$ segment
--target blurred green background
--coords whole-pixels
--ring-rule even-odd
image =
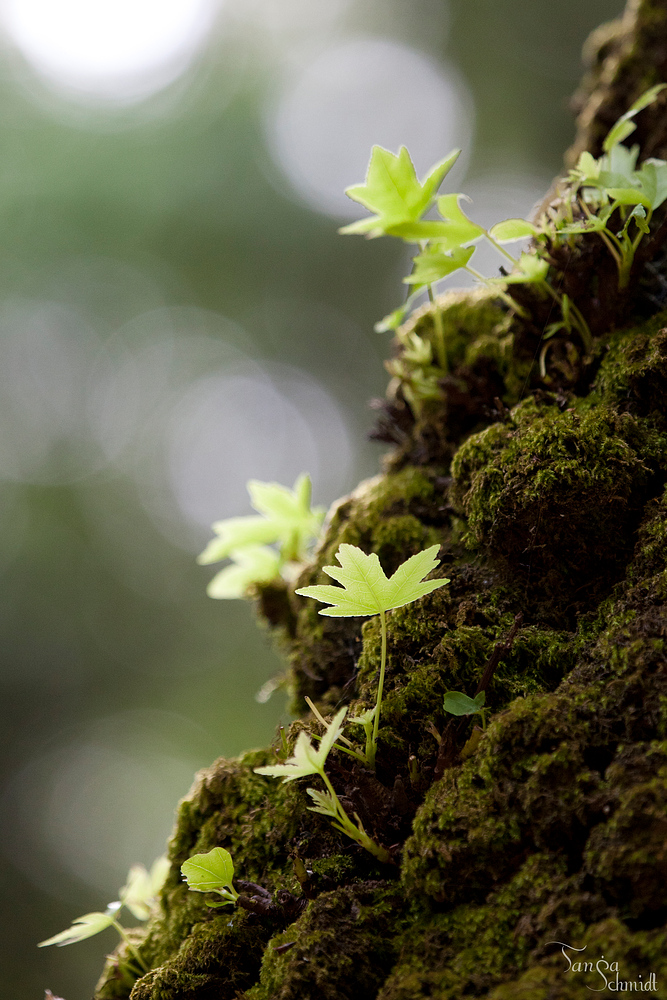
[[[38,951],[34,944],[115,898],[131,862],[150,863],[163,849],[176,805],[199,766],[269,740],[286,711],[282,693],[261,704],[254,695],[279,667],[266,634],[256,628],[250,606],[205,597],[212,570],[194,564],[215,519],[248,512],[245,483],[249,477],[292,483],[302,469],[312,472],[316,502],[327,504],[377,469],[381,449],[365,440],[373,419],[366,401],[384,392],[388,338],[373,333],[373,323],[400,302],[406,254],[400,245],[337,236],[337,226],[358,216],[341,189],[362,179],[372,143],[409,146],[420,173],[457,144],[466,150],[450,183],[474,196],[473,216],[485,222],[528,212],[548,187],[574,134],[568,99],[580,76],[580,48],[592,27],[621,13],[619,0],[117,0],[1,0],[0,7],[0,545],[3,714],[1,995],[12,1000],[41,999],[46,986],[67,1000],[89,998],[113,932],[73,947]]]

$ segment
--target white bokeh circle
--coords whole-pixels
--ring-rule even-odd
[[[420,175],[457,145],[469,152],[474,124],[474,110],[471,95],[460,75],[451,67],[444,66],[415,48],[390,40],[371,37],[353,39],[327,49],[307,64],[291,79],[266,118],[271,153],[301,197],[319,211],[343,218],[356,218],[365,211],[345,197],[344,187],[363,181],[373,143],[395,151],[403,144],[408,147]]]
[[[54,87],[75,96],[117,103],[127,103],[142,99],[161,89],[179,76],[186,68],[207,37],[221,0],[72,0],[0,0],[0,23],[9,39],[33,68]]]

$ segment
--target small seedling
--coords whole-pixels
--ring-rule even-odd
[[[155,911],[157,896],[166,878],[170,866],[167,857],[161,857],[155,861],[149,873],[143,865],[135,865],[130,869],[126,885],[119,891],[120,899],[109,904],[106,911],[89,913],[74,920],[71,927],[38,944],[38,948],[52,945],[63,946],[76,943],[112,927],[117,931],[142,972],[150,971],[137,949],[129,939],[126,928],[121,925],[117,918],[122,907],[126,907],[138,920],[146,920]]]
[[[342,543],[335,555],[341,565],[323,567],[324,572],[343,586],[339,587],[328,585],[315,585],[300,589],[295,592],[333,606],[318,610],[319,614],[332,617],[381,616],[381,664],[371,738],[367,742],[365,757],[369,765],[374,768],[387,656],[387,639],[386,612],[404,606],[449,583],[449,579],[424,581],[424,577],[438,565],[437,553],[440,546],[436,544],[406,560],[388,579],[376,554],[368,555],[356,546]],[[371,719],[365,717],[358,722],[367,730]]]
[[[487,229],[470,219],[460,206],[467,196],[456,192],[436,198],[438,188],[460,154],[458,149],[437,164],[420,183],[407,148],[401,147],[397,155],[379,146],[373,146],[365,184],[346,189],[348,196],[376,214],[340,229],[343,234],[361,234],[371,238],[386,235],[417,245],[411,273],[403,280],[412,290],[405,303],[375,325],[378,332],[395,331],[403,349],[399,356],[386,363],[391,374],[399,380],[404,394],[416,417],[425,403],[440,396],[440,379],[449,370],[443,322],[434,291],[440,281],[463,270],[496,291],[515,312],[527,318],[527,313],[506,293],[507,284],[530,284],[557,303],[561,316],[544,330],[545,343],[539,361],[542,377],[546,377],[546,358],[551,338],[561,331],[579,333],[586,354],[590,354],[594,342],[585,318],[572,300],[551,282],[547,249],[583,233],[598,233],[617,264],[619,290],[627,287],[636,252],[649,227],[653,213],[667,199],[667,161],[649,158],[636,170],[639,147],[627,148],[620,144],[635,130],[634,117],[657,98],[667,85],[661,83],[649,89],[618,120],[605,139],[603,155],[597,159],[585,151],[559,190],[559,209],[550,208],[536,224],[523,219],[506,219]],[[486,278],[470,264],[478,241],[487,240],[511,265],[512,271],[501,278]],[[401,327],[416,297],[425,288],[433,305],[433,341]],[[505,244],[532,238],[533,248],[515,258],[505,248]],[[435,202],[440,216],[437,220],[423,218]]]
[[[480,715],[482,723],[482,729],[486,729],[486,715],[489,710],[485,705],[485,691],[481,691],[475,698],[471,698],[463,693],[455,691],[445,692],[443,706],[445,711],[455,716],[469,716]]]
[[[324,515],[324,509],[319,507],[311,508],[311,482],[308,474],[301,474],[291,490],[276,483],[267,483],[251,480],[247,485],[252,505],[259,514],[242,517],[235,517],[214,523],[213,528],[218,537],[212,540],[198,558],[198,563],[206,565],[230,558],[231,564],[219,572],[210,582],[207,588],[208,596],[219,599],[244,598],[252,585],[270,582],[306,558],[312,541],[318,534]]]
[[[506,299],[515,312],[521,312],[520,306],[506,295],[503,287],[506,281],[537,284],[560,302],[560,295],[547,282],[548,263],[532,254],[524,254],[517,260],[505,249],[504,244],[538,236],[539,229],[524,219],[508,219],[487,230],[467,216],[461,207],[461,200],[471,200],[461,193],[446,194],[436,199],[440,220],[427,220],[422,217],[433,205],[438,187],[458,157],[460,150],[456,150],[434,167],[423,182],[419,182],[408,150],[402,146],[397,155],[374,145],[365,184],[345,189],[348,196],[377,214],[368,219],[363,219],[339,230],[344,234],[364,234],[370,237],[389,235],[418,246],[411,273],[404,280],[413,290],[404,306],[394,311],[375,327],[379,332],[400,327],[415,296],[421,289],[426,288],[430,301],[435,303],[434,289],[438,282],[463,269],[481,282],[494,286],[499,296]],[[470,266],[476,243],[485,238],[511,265],[514,273],[507,279],[488,279]],[[434,379],[428,379],[430,358],[424,363],[425,347],[420,347],[421,363],[411,366],[419,370],[415,386],[410,386],[413,408],[418,407],[420,400],[432,398]],[[441,312],[436,306],[433,311],[435,356],[440,375],[449,370]],[[403,343],[404,349],[416,350],[415,336],[412,332],[412,344]],[[576,322],[586,326],[582,316],[575,315]]]
[[[366,832],[358,815],[354,814],[355,824],[346,813],[324,769],[327,758],[337,740],[341,737],[344,727],[343,722],[348,708],[343,707],[327,725],[317,748],[313,745],[305,732],[300,732],[295,745],[293,756],[283,763],[254,769],[257,774],[273,777],[282,777],[285,783],[310,775],[319,775],[326,787],[325,793],[311,787],[306,790],[315,803],[308,809],[326,816],[331,819],[333,827],[357,843],[383,863],[388,863],[391,859],[387,850],[373,841]]]
[[[603,143],[603,155],[596,160],[589,152],[583,152],[568,177],[568,185],[562,196],[562,208],[556,217],[545,222],[543,232],[555,239],[585,233],[597,233],[606,245],[617,266],[619,290],[627,287],[636,252],[649,227],[653,212],[667,199],[667,161],[651,158],[643,162],[640,169],[635,169],[640,148],[636,144],[629,149],[620,144],[637,128],[632,119],[642,110],[654,102],[667,85],[659,84],[647,90],[613,126]],[[620,218],[620,228],[616,225],[610,227],[611,220]]]
[[[234,868],[230,853],[223,848],[217,847],[207,853],[194,855],[184,862],[181,868],[181,872],[191,891],[206,893],[214,892],[222,896],[222,901],[207,901],[207,905],[214,907],[219,907],[236,904],[239,894],[233,886]]]

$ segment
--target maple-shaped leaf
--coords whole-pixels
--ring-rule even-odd
[[[509,275],[502,278],[490,279],[490,282],[501,284],[524,283],[534,283],[539,284],[545,282],[549,268],[548,261],[534,254],[522,253],[519,260],[517,268]]]
[[[144,920],[148,919],[155,904],[157,895],[163,885],[171,865],[165,855],[153,862],[150,872],[141,864],[133,865],[129,871],[126,884],[120,891],[120,901],[137,919]]]
[[[319,610],[319,614],[335,617],[368,616],[377,614],[406,605],[450,582],[446,579],[423,581],[424,577],[438,565],[437,553],[440,545],[434,545],[406,560],[388,579],[376,554],[368,555],[355,546],[343,542],[336,553],[340,566],[323,567],[325,573],[339,582],[343,586],[315,585],[299,589],[295,593],[333,605]]]
[[[197,560],[201,564],[209,564],[227,558],[234,552],[250,546],[279,544],[282,558],[287,561],[303,559],[309,541],[318,533],[324,514],[324,508],[311,508],[311,482],[308,475],[301,474],[291,489],[276,483],[268,483],[252,480],[247,484],[252,506],[259,514],[245,517],[234,517],[214,523],[213,529],[219,537],[210,542]]]
[[[417,222],[430,206],[440,184],[460,154],[460,150],[455,150],[434,166],[421,183],[417,177],[414,165],[406,147],[402,146],[396,155],[377,145],[373,146],[365,183],[347,188],[345,194],[373,212],[373,216],[343,227],[339,231],[344,234],[367,234],[373,236],[383,235],[393,226]]]
[[[343,720],[347,711],[347,707],[342,707],[327,726],[318,746],[314,746],[305,732],[300,732],[295,745],[293,756],[289,758],[283,763],[254,769],[255,773],[273,777],[283,777],[283,784],[306,775],[322,774],[326,760],[335,742],[343,732]]]
[[[443,252],[438,243],[432,243],[413,259],[413,270],[411,274],[403,279],[404,283],[414,285],[432,284],[462,268],[466,267],[475,249],[474,247],[464,248],[460,246],[449,253]]]
[[[90,913],[75,919],[72,923],[71,927],[38,944],[39,948],[52,945],[63,946],[81,941],[99,933],[114,923],[115,914],[108,911],[106,913],[100,912]]]
[[[206,588],[207,596],[216,599],[233,599],[245,597],[251,585],[256,584],[268,583],[276,578],[280,573],[281,561],[279,554],[271,547],[258,545],[249,545],[244,548],[230,553],[231,563],[214,576]]]

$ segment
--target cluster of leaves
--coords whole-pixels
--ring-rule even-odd
[[[504,296],[503,283],[520,281],[546,286],[549,263],[533,254],[523,253],[517,260],[506,251],[504,244],[536,236],[539,230],[532,223],[519,219],[506,220],[487,230],[467,216],[461,206],[461,200],[469,200],[462,193],[446,194],[436,199],[436,191],[461,153],[455,150],[431,170],[423,181],[419,180],[408,150],[402,146],[397,155],[379,146],[373,146],[365,184],[346,188],[346,194],[375,214],[340,229],[342,234],[363,234],[371,238],[388,235],[418,246],[411,273],[403,280],[412,290],[405,304],[385,318],[376,328],[380,331],[399,328],[417,294],[425,287],[433,302],[435,284],[462,269],[483,282],[494,281],[499,295]],[[403,378],[411,403],[438,395],[437,378],[448,370],[447,352],[441,316],[437,307],[434,311],[435,333],[433,344],[414,334],[407,334],[404,345],[404,370],[392,373]],[[512,265],[512,274],[504,279],[486,279],[469,265],[477,243],[484,238]],[[435,202],[440,217],[437,221],[424,218]]]
[[[169,868],[169,863],[167,857],[159,857],[152,866],[150,872],[142,865],[135,865],[129,871],[126,885],[119,891],[119,900],[110,903],[104,911],[90,913],[75,919],[70,927],[48,939],[39,943],[38,948],[52,945],[63,946],[79,942],[112,927],[116,930],[132,955],[141,973],[149,971],[139,952],[129,939],[126,930],[117,919],[120,911],[124,906],[136,919],[144,921],[153,913],[157,905],[157,896],[165,881]]]
[[[190,890],[205,893],[216,893],[222,897],[222,901],[207,901],[207,905],[214,907],[221,907],[227,905],[235,905],[239,895],[233,885],[234,867],[230,852],[220,847],[216,847],[207,853],[194,855],[184,862],[181,868],[181,872]]]
[[[667,162],[648,158],[637,171],[638,146],[629,149],[621,144],[635,128],[632,118],[656,99],[666,85],[660,84],[645,92],[609,131],[599,160],[584,152],[567,179],[558,209],[547,212],[536,224],[522,219],[506,219],[488,230],[467,217],[460,204],[467,197],[459,193],[436,196],[439,187],[461,152],[457,149],[435,166],[420,182],[407,149],[402,146],[397,155],[374,145],[365,183],[347,188],[346,194],[375,214],[340,229],[343,234],[363,234],[372,239],[386,234],[418,246],[410,274],[403,280],[412,290],[405,303],[376,325],[378,331],[396,330],[403,349],[400,356],[387,364],[392,375],[400,380],[404,393],[416,414],[424,401],[440,396],[439,381],[448,370],[447,347],[439,307],[433,309],[433,340],[400,328],[417,294],[425,288],[435,304],[435,285],[461,270],[494,287],[500,297],[507,297],[505,286],[516,283],[529,284],[558,303],[561,317],[544,331],[547,340],[561,330],[578,333],[587,353],[593,344],[588,324],[574,302],[550,283],[546,247],[585,233],[599,233],[617,262],[620,290],[627,285],[637,247],[649,230],[652,214],[667,197]],[[500,278],[486,278],[470,265],[477,243],[484,238],[511,263],[512,272]],[[532,249],[515,258],[505,249],[505,244],[532,238]],[[440,219],[424,218],[435,203]],[[521,311],[515,302],[509,300],[515,311]],[[546,348],[540,360],[543,371]]]
[[[354,814],[354,822],[350,818],[341,803],[324,769],[327,758],[336,742],[342,735],[347,708],[343,707],[325,727],[325,731],[320,740],[318,748],[314,746],[305,732],[299,733],[292,756],[282,763],[254,769],[256,773],[272,777],[282,777],[284,783],[306,776],[319,775],[325,786],[325,792],[312,788],[306,789],[315,804],[309,810],[326,816],[330,819],[335,829],[347,836],[382,862],[390,862],[390,855],[383,846],[377,844],[366,832],[358,815]]]
[[[293,490],[275,483],[267,483],[251,480],[247,485],[253,507],[259,514],[242,517],[234,517],[214,523],[212,527],[218,537],[212,540],[198,558],[198,562],[205,565],[228,559],[232,561],[209,582],[207,592],[210,597],[224,599],[245,597],[251,585],[271,582],[282,574],[292,576],[309,553],[309,546],[318,533],[324,516],[324,508],[311,508],[312,485],[309,475],[303,474],[297,478]]]
[[[648,234],[653,213],[667,199],[667,161],[649,157],[636,169],[640,147],[636,144],[629,148],[621,144],[636,128],[633,118],[656,99],[667,85],[659,84],[646,91],[614,125],[603,142],[603,155],[596,159],[588,151],[581,154],[575,168],[570,171],[566,188],[561,194],[561,205],[544,220],[542,230],[554,240],[583,233],[597,233],[606,244],[617,265],[620,289],[627,287],[636,251],[643,237]]]

